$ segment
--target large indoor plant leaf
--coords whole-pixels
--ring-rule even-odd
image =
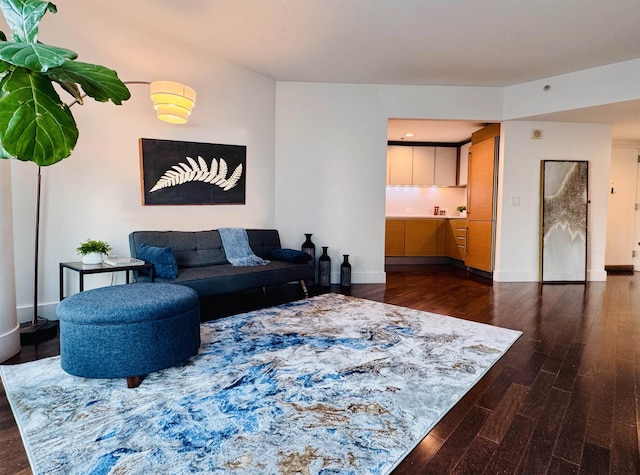
[[[77,54],[70,50],[65,49],[38,43],[28,43],[0,42],[0,59],[19,67],[23,67],[34,71],[45,72],[50,69],[63,65],[65,61],[76,58]]]
[[[91,97],[103,102],[110,100],[118,105],[130,97],[129,90],[113,70],[101,66],[72,61],[78,56],[74,51],[43,44],[37,41],[40,22],[47,11],[56,12],[56,7],[53,3],[39,0],[0,0],[0,8],[12,32],[12,41],[6,41],[4,34],[0,31],[0,158],[16,158],[26,161],[32,161],[41,166],[51,165],[69,156],[78,139],[77,126],[68,106],[61,100],[52,83],[57,83],[74,97],[76,101],[82,103],[82,90]]]
[[[106,67],[77,61],[66,61],[62,66],[51,69],[48,73],[49,77],[62,85],[64,84],[75,83],[79,84],[86,94],[96,100],[101,102],[105,102],[109,100],[118,105],[130,98],[130,93],[128,89],[118,77],[115,71]]]
[[[51,83],[46,76],[21,68],[15,68],[2,81],[2,96],[0,100],[0,142],[8,154],[21,160],[32,161],[41,166],[51,165],[69,156],[77,141],[78,135],[77,127],[69,108],[61,102]]]
[[[0,0],[0,6],[8,25],[12,31],[14,41],[26,43],[35,43],[37,39],[39,24],[42,18],[48,10],[55,14],[57,10],[53,3],[39,0]]]

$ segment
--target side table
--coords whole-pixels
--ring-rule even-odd
[[[154,269],[153,264],[145,262],[144,264],[140,265],[113,266],[102,263],[93,265],[84,264],[80,261],[76,262],[63,262],[59,263],[59,297],[61,302],[64,298],[64,269],[66,268],[75,271],[79,273],[79,289],[82,293],[84,289],[84,275],[89,274],[112,273],[114,272],[125,271],[126,275],[126,283],[130,284],[130,271],[139,270],[143,269],[149,271],[152,283],[154,279]]]

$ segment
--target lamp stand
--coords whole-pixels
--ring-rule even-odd
[[[38,302],[39,248],[40,207],[41,197],[41,168],[39,165],[38,170],[36,194],[35,240],[34,247],[35,258],[34,263],[34,288],[33,315],[31,321],[20,324],[20,339],[22,345],[36,344],[43,341],[53,338],[57,335],[58,327],[58,322],[49,320],[38,316]]]

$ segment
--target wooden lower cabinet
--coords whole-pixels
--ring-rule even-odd
[[[387,219],[385,227],[385,256],[405,256],[405,220],[393,219]]]
[[[488,272],[493,272],[493,260],[492,256],[493,242],[493,225],[492,221],[473,221],[467,220],[466,248],[465,265],[472,268]]]
[[[407,220],[405,223],[405,256],[437,256],[437,232],[438,224],[436,219],[426,219],[424,220]]]
[[[386,219],[385,246],[385,255],[391,257],[421,257],[446,256],[447,219],[431,219]]]
[[[466,219],[452,219],[447,222],[446,245],[446,256],[457,260],[464,261],[466,253]]]

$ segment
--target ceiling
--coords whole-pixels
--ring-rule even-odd
[[[82,0],[82,4],[129,21],[133,26],[152,30],[161,35],[198,47],[206,55],[220,57],[276,80],[371,84],[507,86],[633,59],[640,58],[640,0],[537,0],[533,2],[521,0],[183,0]],[[640,121],[640,107],[634,102],[631,107],[615,105],[599,110],[613,123]],[[573,117],[580,117],[580,111],[574,111]],[[566,120],[549,116],[548,120]]]

